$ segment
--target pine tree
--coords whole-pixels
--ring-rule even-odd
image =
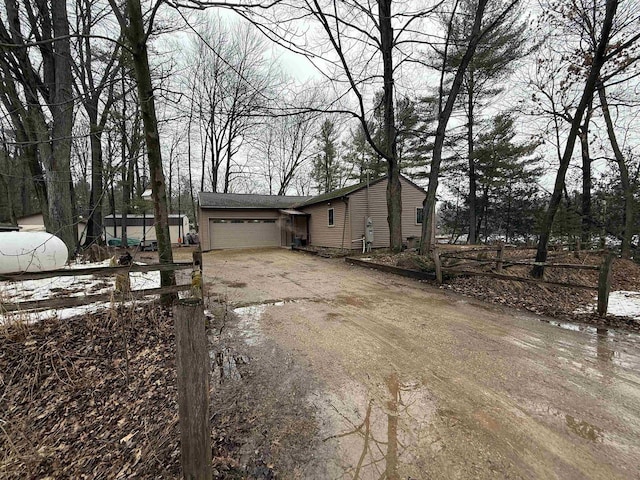
[[[477,181],[481,195],[479,199],[479,213],[475,227],[479,234],[483,225],[482,235],[486,240],[493,234],[511,238],[515,232],[514,226],[517,218],[530,217],[530,212],[521,211],[521,208],[527,208],[527,203],[520,200],[530,200],[537,195],[536,179],[542,173],[537,164],[539,159],[534,156],[538,143],[516,143],[515,138],[514,118],[509,113],[497,115],[492,121],[491,130],[484,134],[479,135],[473,160],[477,168]],[[467,203],[471,207],[471,200]]]
[[[476,243],[477,235],[475,228],[479,205],[477,205],[477,167],[473,161],[476,138],[474,128],[479,122],[479,117],[484,106],[504,90],[499,83],[511,74],[516,61],[525,55],[525,46],[526,23],[520,19],[520,12],[514,9],[508,16],[508,18],[482,38],[464,75],[462,95],[459,100],[465,113],[468,151],[467,156],[469,191],[469,243]],[[452,41],[454,45],[464,45],[471,32],[473,13],[477,7],[477,0],[462,0],[460,20],[455,23],[452,33]],[[492,9],[485,12],[486,24],[492,23],[504,9],[505,0],[496,1]],[[449,68],[454,71],[460,63],[465,49],[460,49],[448,57]]]
[[[327,119],[322,124],[319,132],[316,138],[318,152],[313,160],[313,166],[312,177],[316,184],[319,193],[326,193],[336,189],[342,186],[344,174],[344,170],[341,165],[337,154],[336,143],[338,135],[334,121]]]

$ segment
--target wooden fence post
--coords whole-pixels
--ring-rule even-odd
[[[192,281],[192,288],[191,293],[192,297],[203,299],[203,289],[202,266],[202,251],[198,248],[197,250],[193,251],[192,255],[193,263],[193,270],[191,275]]]
[[[605,317],[607,312],[608,303],[611,284],[611,276],[612,270],[613,254],[608,253],[605,258],[600,268],[598,287],[598,294],[597,311],[599,316]]]
[[[439,249],[434,247],[433,252],[433,258],[435,267],[436,277],[437,282],[440,286],[443,282],[442,273],[442,269]]]
[[[500,243],[497,250],[496,263],[496,272],[501,273],[503,269],[504,246],[504,244]]]
[[[181,459],[183,478],[189,480],[208,480],[212,478],[209,416],[209,359],[205,329],[205,321],[202,300],[198,299],[178,300],[174,310],[174,326],[175,332],[179,421],[181,436]]]

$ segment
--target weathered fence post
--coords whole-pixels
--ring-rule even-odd
[[[192,255],[193,265],[193,270],[191,275],[192,281],[192,287],[191,291],[192,297],[203,299],[203,290],[202,267],[202,251],[198,248],[197,250],[193,251]]]
[[[433,258],[435,267],[436,277],[437,282],[440,286],[443,282],[442,273],[442,269],[439,249],[434,247],[433,252]]]
[[[181,436],[181,460],[184,479],[208,480],[212,478],[209,415],[209,359],[205,329],[205,318],[201,299],[179,300],[174,309],[174,326],[175,332],[179,421]]]
[[[503,269],[504,246],[504,245],[505,244],[501,243],[500,243],[497,250],[496,263],[496,272],[501,273]]]
[[[608,253],[605,258],[600,268],[598,287],[598,294],[597,311],[599,316],[605,317],[607,312],[608,303],[611,284],[611,276],[612,270],[613,254]]]

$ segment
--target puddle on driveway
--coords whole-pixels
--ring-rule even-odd
[[[241,380],[242,377],[238,368],[239,365],[245,365],[249,363],[249,358],[244,355],[236,354],[232,348],[226,347],[217,352],[211,351],[210,356],[213,368],[213,378],[217,380],[219,384],[227,380]]]
[[[278,300],[244,306],[233,309],[233,313],[238,317],[238,329],[245,342],[249,345],[256,345],[261,342],[260,320],[266,309],[271,306],[282,306],[289,303],[296,303],[302,299],[284,300]]]
[[[554,355],[563,362],[569,362],[579,369],[592,369],[593,373],[610,375],[613,371],[610,367],[618,367],[619,369],[635,371],[640,370],[640,358],[630,353],[640,342],[640,335],[633,333],[623,332],[612,329],[583,326],[575,324],[555,321],[549,321],[548,323],[567,331],[576,332],[576,335],[566,335],[551,337],[545,333],[537,334],[528,334],[515,336],[510,341],[514,344],[526,350],[543,352],[547,355]]]
[[[401,381],[394,372],[385,378],[384,384],[379,384],[369,391],[355,384],[343,386],[339,395],[326,396],[321,406],[322,416],[331,419],[328,426],[324,430],[325,437],[323,441],[335,447],[339,454],[335,468],[340,471],[343,478],[364,479],[388,479],[413,478],[420,473],[418,469],[419,443],[425,433],[435,409],[433,401],[429,399],[426,390],[417,383]]]

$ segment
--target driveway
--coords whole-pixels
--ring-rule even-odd
[[[303,478],[386,478],[390,479],[507,478],[640,478],[640,336],[548,321],[525,313],[451,294],[420,282],[283,249],[211,252],[204,256],[205,280],[209,294],[235,307],[239,320],[233,328],[248,346],[265,340],[302,366],[313,387],[301,401],[311,407],[324,457],[320,467],[296,466]]]

